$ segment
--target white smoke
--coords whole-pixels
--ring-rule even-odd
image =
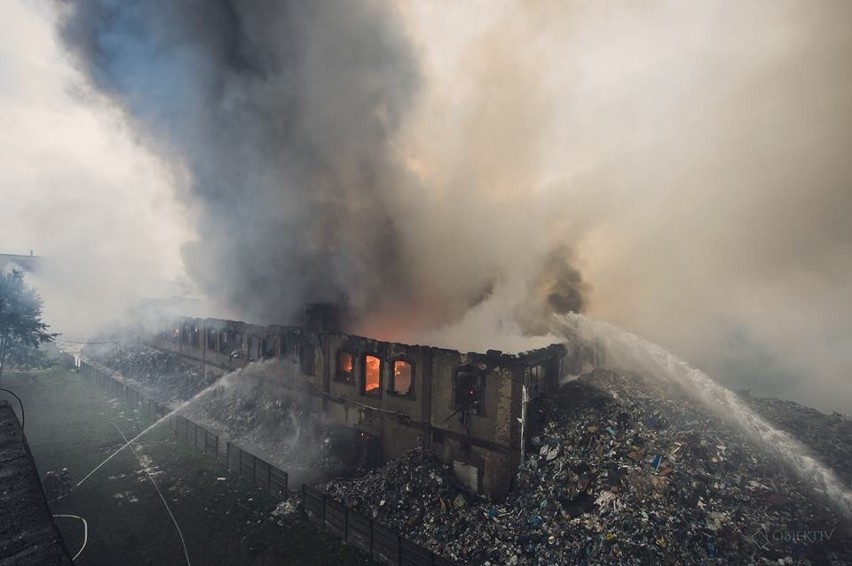
[[[195,282],[236,317],[281,323],[307,300],[346,301],[360,319],[357,331],[386,339],[424,341],[437,333],[456,347],[523,349],[526,343],[510,334],[540,332],[532,321],[543,311],[581,310],[647,337],[730,385],[850,413],[852,352],[852,228],[845,215],[852,207],[848,161],[852,133],[851,3],[833,0],[688,3],[660,0],[642,3],[496,0],[465,3],[361,0],[343,3],[154,1],[137,5],[87,0],[54,5],[68,58],[87,81],[85,88],[62,61],[47,65],[64,70],[47,83],[55,90],[75,86],[74,106],[111,123],[133,150],[116,152],[111,136],[98,145],[71,125],[57,129],[47,160],[34,151],[19,152],[3,167],[3,191],[39,194],[44,198],[12,198],[2,210],[4,229],[27,234],[15,247],[59,254],[68,239],[87,255],[106,259],[88,273],[116,274],[117,282],[89,295],[106,297],[181,268],[178,248],[194,235],[199,239],[182,253]],[[8,81],[4,101],[17,120],[26,115],[23,99],[47,90],[25,81]],[[4,129],[3,148],[15,149],[52,127],[49,120],[25,121],[23,137]],[[12,47],[41,44],[44,33],[10,40],[4,33],[4,61],[11,60]],[[21,163],[28,164],[29,191],[11,191],[20,179]],[[130,161],[137,164],[101,183],[100,173]],[[69,155],[86,154],[69,176]],[[174,194],[191,213],[175,214]]]
[[[756,441],[765,451],[776,455],[793,469],[800,478],[835,505],[848,517],[852,518],[852,493],[845,488],[832,471],[818,461],[801,442],[784,432],[775,428],[744,404],[734,392],[718,384],[702,371],[693,368],[660,346],[650,342],[608,323],[592,320],[578,314],[571,314],[554,318],[554,332],[569,337],[581,336],[596,343],[605,356],[604,365],[609,368],[644,372],[658,379],[665,379],[681,388],[723,418],[731,422]]]

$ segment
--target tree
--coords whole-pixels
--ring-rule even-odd
[[[48,332],[49,326],[42,321],[42,300],[36,291],[25,284],[22,271],[14,270],[4,272],[0,272],[0,379],[9,354],[13,351],[20,352],[24,349],[37,349],[40,344],[52,342],[58,334]]]

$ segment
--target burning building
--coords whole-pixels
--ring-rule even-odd
[[[161,319],[145,336],[152,347],[178,354],[191,363],[198,364],[205,379],[211,380],[258,360],[280,360],[279,369],[263,378],[263,386],[275,390],[299,391],[312,411],[321,412],[329,422],[349,432],[352,446],[368,466],[378,466],[416,447],[424,447],[443,459],[473,491],[499,500],[506,495],[530,434],[526,406],[541,393],[557,389],[561,377],[582,373],[583,365],[596,362],[594,349],[579,342],[559,344],[515,355],[489,349],[486,353],[467,353],[435,347],[387,342],[344,333],[340,313],[331,305],[315,305],[308,308],[302,326],[261,326],[235,321],[195,318]]]

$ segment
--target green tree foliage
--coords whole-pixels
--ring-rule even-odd
[[[25,284],[22,272],[15,270],[0,272],[0,379],[7,360],[13,355],[18,359],[27,349],[36,349],[42,344],[52,342],[58,334],[48,332],[49,326],[42,321],[42,300],[36,291]]]

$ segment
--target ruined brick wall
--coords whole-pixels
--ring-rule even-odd
[[[312,406],[322,410],[329,422],[356,430],[374,439],[378,450],[377,463],[383,463],[419,446],[427,447],[462,473],[473,488],[498,500],[506,495],[521,457],[521,435],[522,387],[526,384],[532,395],[555,389],[561,377],[582,368],[582,350],[558,345],[514,356],[492,351],[482,354],[377,341],[369,338],[288,326],[257,326],[235,321],[186,318],[162,321],[148,332],[152,346],[177,353],[202,366],[205,377],[215,377],[263,359],[280,359],[275,375],[265,378],[268,387],[297,388],[309,395]]]

